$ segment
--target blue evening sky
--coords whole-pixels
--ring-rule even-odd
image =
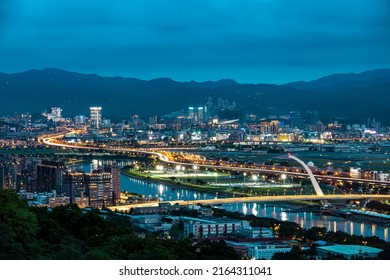
[[[195,80],[199,81],[232,78],[240,82],[251,82],[283,83],[298,80],[311,80],[327,74],[346,72],[359,72],[370,69],[390,67],[390,0],[329,0],[325,1],[305,0],[15,0],[0,0],[0,72],[10,73],[52,67],[84,73],[95,73],[105,76],[117,75],[145,79],[168,77],[181,81]]]

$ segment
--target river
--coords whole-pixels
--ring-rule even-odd
[[[343,218],[317,214],[310,212],[291,212],[289,206],[278,205],[274,205],[267,203],[236,203],[234,204],[228,204],[221,206],[226,210],[234,212],[238,211],[245,214],[253,214],[257,216],[268,217],[284,221],[292,221],[304,228],[310,228],[315,226],[320,227],[325,227],[329,230],[334,231],[340,230],[352,234],[366,236],[376,236],[389,242],[388,232],[390,227],[364,222],[349,221]],[[215,198],[215,195],[183,189],[159,183],[149,182],[139,179],[121,175],[121,190],[144,195],[148,197],[157,198],[164,200],[198,200]],[[94,160],[90,165],[88,164],[83,165],[82,169],[88,173],[91,168],[95,168],[98,163]],[[121,166],[126,165],[126,162],[119,162]]]

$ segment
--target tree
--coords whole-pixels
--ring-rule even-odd
[[[17,194],[12,190],[8,190],[0,189],[0,222],[6,225],[14,236],[16,242],[27,243],[34,238],[38,230],[38,222],[35,214],[29,211],[27,203],[19,198]]]
[[[386,248],[381,252],[378,254],[378,259],[385,260],[390,260],[390,247],[387,247],[389,248]]]

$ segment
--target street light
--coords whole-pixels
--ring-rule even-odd
[[[256,175],[252,175],[252,180],[256,182],[258,180],[258,176]]]
[[[282,174],[281,177],[283,181],[283,185],[285,185],[285,181],[287,177],[286,174]]]
[[[156,168],[156,170],[161,171],[163,171],[164,170],[164,166],[161,165],[157,165]]]
[[[193,168],[195,172],[196,175],[198,167],[199,166],[194,165]]]
[[[245,185],[245,181],[247,174],[246,172],[243,173],[244,179],[244,187]]]

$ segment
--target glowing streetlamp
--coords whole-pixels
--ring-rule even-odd
[[[243,173],[244,179],[244,187],[245,185],[245,181],[247,174],[246,172]]]
[[[164,170],[164,166],[161,165],[157,165],[156,168],[156,170],[161,171],[163,171]]]
[[[281,178],[283,181],[283,185],[285,185],[285,181],[287,177],[286,174],[283,174],[282,173]]]

